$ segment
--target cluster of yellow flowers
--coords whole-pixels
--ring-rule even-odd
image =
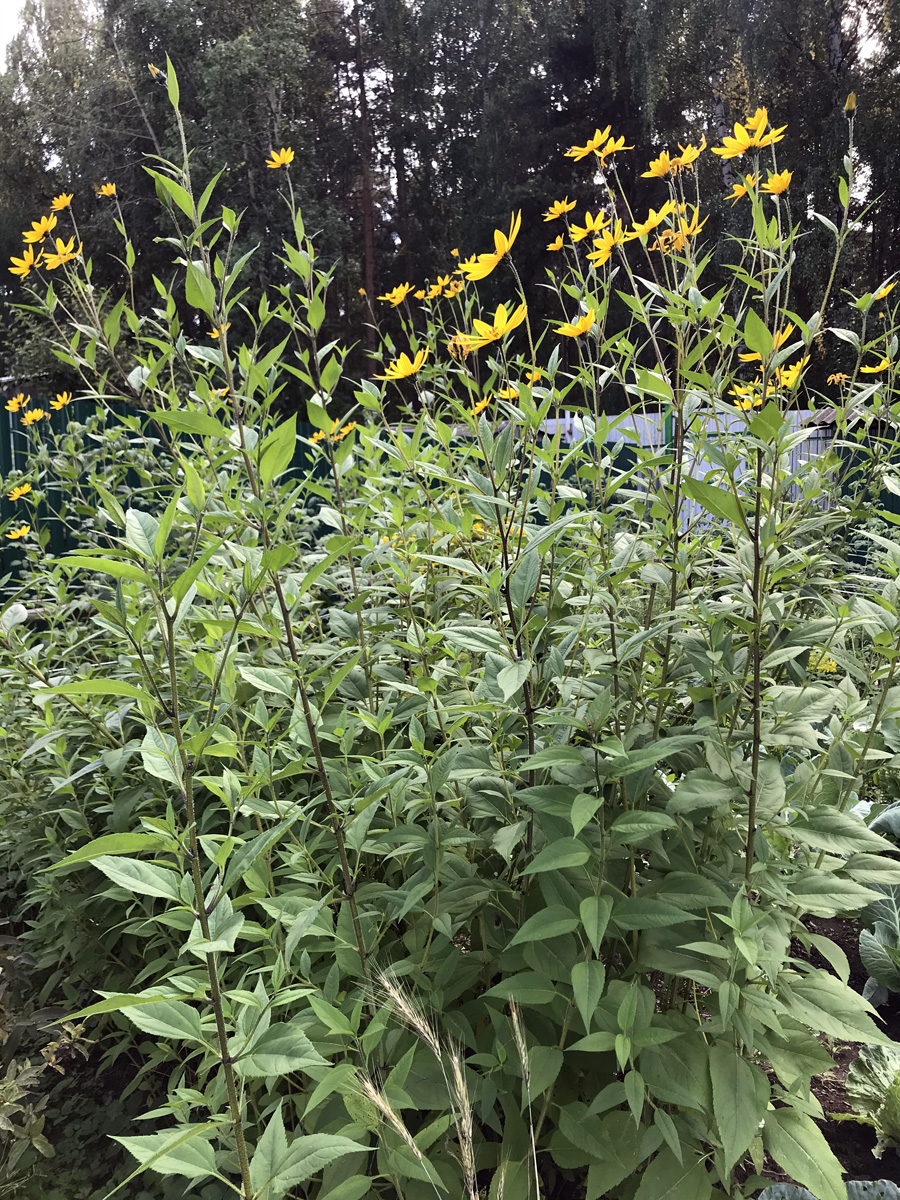
[[[23,425],[30,426],[44,419],[50,420],[50,413],[40,407],[26,410],[20,419]],[[8,400],[5,406],[6,410],[12,413],[17,413],[31,402],[31,396],[20,393]],[[50,407],[57,412],[72,402],[73,398],[70,392],[56,393],[56,398],[50,400]]]
[[[31,229],[23,232],[24,249],[21,257],[11,256],[10,272],[24,279],[34,270],[41,267],[52,270],[78,257],[82,250],[81,244],[75,249],[75,234],[66,241],[60,237],[55,238],[55,251],[48,251],[40,248],[56,227],[58,222],[57,213],[69,208],[74,195],[62,193],[51,201],[51,213],[42,216],[32,223]]]
[[[761,406],[763,402],[779,391],[792,391],[799,381],[803,370],[810,361],[809,355],[804,356],[790,365],[775,367],[773,378],[767,380],[764,389],[762,379],[764,368],[762,356],[757,352],[745,352],[738,355],[742,362],[748,363],[755,362],[759,363],[760,377],[745,385],[735,384],[729,394],[735,397],[736,406],[743,410]],[[785,345],[795,331],[795,325],[788,323],[773,335],[772,355]]]
[[[659,230],[648,250],[673,255],[682,253],[700,233],[709,217],[701,218],[698,206],[687,203],[674,186],[677,175],[690,171],[708,145],[704,135],[698,145],[678,143],[678,155],[665,150],[651,161],[641,177],[669,180],[670,196],[658,209],[650,208],[643,220],[632,217],[630,227],[614,212],[586,211],[580,223],[567,220],[578,204],[567,196],[552,201],[542,215],[544,223],[565,217],[572,246],[592,239],[586,258],[595,270],[608,262],[616,249]],[[446,344],[451,357],[461,362],[466,356],[502,338],[524,322],[527,314],[525,302],[515,305],[500,304],[491,319],[472,319],[472,331],[458,331]],[[712,148],[713,153],[725,159],[737,158],[752,150],[759,150],[783,140],[785,127],[770,127],[767,110],[760,108],[742,124],[735,124],[733,135],[725,135],[722,146]],[[512,214],[508,231],[494,230],[494,250],[463,259],[455,271],[469,282],[486,278],[510,252],[521,228],[521,212]],[[633,149],[607,127],[596,130],[586,144],[571,146],[564,154],[575,161],[593,157],[604,171],[615,169],[615,155]],[[758,190],[776,197],[786,191],[792,179],[792,171],[773,172],[760,187],[758,174],[750,173],[735,185],[729,198],[733,201]],[[397,381],[415,375],[425,363],[428,349],[420,349],[413,357],[404,353],[375,378]],[[765,391],[795,388],[809,359],[805,357],[793,364],[776,368]],[[577,338],[591,331],[597,323],[596,309],[586,306],[577,319],[559,324],[553,331],[559,336]],[[754,407],[763,402],[761,382],[735,386],[732,392],[740,408]],[[459,290],[449,275],[439,277],[436,284],[414,291],[415,298],[428,301]],[[397,308],[413,290],[413,285],[405,281],[377,298]],[[552,252],[562,250],[567,242],[561,233],[545,248]],[[484,409],[484,400],[470,410],[473,416]],[[886,362],[862,370],[883,370],[890,364]],[[515,396],[511,387],[497,394]],[[792,330],[786,330],[778,348]]]
[[[314,443],[318,444],[326,439],[333,444],[338,443],[351,433],[356,427],[356,422],[350,422],[342,427],[340,418],[337,418],[333,423],[330,431],[326,433],[323,429],[318,431],[309,439]]]
[[[15,486],[8,492],[7,497],[9,500],[14,502],[28,495],[32,490],[32,485],[26,482]],[[12,528],[6,533],[6,537],[11,540],[18,540],[27,536],[31,530],[30,524],[25,523]]]
[[[808,661],[808,669],[823,673],[836,673],[838,669],[837,664],[834,658],[822,652],[817,651],[813,651],[809,654]]]

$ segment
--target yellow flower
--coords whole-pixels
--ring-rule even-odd
[[[611,126],[607,126],[603,131],[596,129],[593,136],[584,147],[573,146],[565,152],[565,156],[573,158],[575,161],[579,161],[592,153],[599,157],[601,152],[600,148],[609,137]]]
[[[880,300],[886,297],[897,285],[897,281],[896,280],[881,288],[881,289],[874,294],[873,300]]]
[[[776,174],[771,174],[766,182],[761,185],[761,191],[774,195],[780,194],[787,190],[792,178],[792,172],[786,170]]]
[[[595,217],[589,211],[585,213],[585,225],[583,226],[572,224],[570,228],[570,234],[573,242],[577,242],[582,240],[591,234],[600,233],[608,222],[607,216],[600,210]]]
[[[99,187],[98,193],[100,196],[107,197],[114,197],[117,193],[116,188],[116,184],[111,182],[107,182]]]
[[[758,177],[752,173],[744,177],[744,183],[734,183],[732,192],[727,198],[732,200],[733,207],[737,200],[748,194],[748,190],[756,187],[758,181]]]
[[[587,255],[587,259],[595,266],[600,266],[606,263],[611,256],[614,247],[623,245],[638,236],[634,233],[626,232],[621,219],[617,219],[613,229],[608,229],[602,232],[600,238],[594,240],[594,250]]]
[[[864,373],[877,373],[888,369],[892,364],[890,360],[885,356],[877,365],[871,366],[864,366],[860,367],[860,371]]]
[[[794,363],[784,367],[779,367],[775,369],[775,375],[778,386],[789,390],[794,388],[799,380],[802,369],[809,363],[809,356],[807,355]]]
[[[562,249],[564,245],[564,237],[560,234],[551,243],[546,246],[547,251],[558,251]]]
[[[730,390],[730,394],[736,397],[735,403],[737,408],[742,410],[746,410],[762,406],[762,395],[751,386],[743,387],[745,386],[736,385]]]
[[[55,238],[56,252],[45,252],[44,264],[48,270],[52,270],[76,258],[81,254],[82,248],[81,243],[76,251],[74,247],[74,236],[65,244],[61,238]]]
[[[527,307],[524,301],[508,314],[506,304],[500,304],[496,310],[491,323],[477,319],[473,319],[473,324],[476,332],[472,334],[459,334],[467,350],[474,351],[498,340],[521,324],[525,319]]]
[[[625,146],[624,141],[624,135],[617,139],[613,138],[609,139],[603,148],[600,153],[601,164],[605,165],[606,159],[623,150],[630,150],[634,148],[633,146]]]
[[[271,169],[277,169],[283,166],[288,166],[294,161],[294,151],[290,148],[283,147],[278,151],[271,151],[269,159],[267,159],[265,165]]]
[[[489,395],[473,405],[470,409],[470,413],[474,418],[482,412],[488,407],[490,400]]]
[[[17,258],[12,255],[10,260],[13,265],[9,267],[9,272],[20,276],[24,280],[30,273],[32,268],[36,268],[43,264],[43,251],[39,252],[36,259],[33,245],[26,245],[21,258]]]
[[[468,281],[476,281],[487,277],[493,271],[500,261],[510,250],[518,234],[521,223],[521,211],[511,215],[510,231],[508,235],[499,230],[494,230],[495,249],[493,253],[480,254],[474,259],[469,259],[462,263],[458,269]]]
[[[154,79],[161,74],[162,74],[161,69],[156,66],[151,62],[148,62],[147,66],[149,71]]]
[[[325,431],[320,430],[311,436],[310,440],[314,443],[318,443],[322,441],[326,436]]]
[[[208,332],[207,336],[215,339],[219,339],[225,331],[226,332],[231,326],[231,322],[227,322],[224,326],[218,325]]]
[[[425,298],[426,294],[425,289],[419,289],[414,292],[414,297],[420,300]]]
[[[412,360],[405,352],[401,354],[399,358],[390,363],[384,374],[375,376],[375,378],[390,380],[397,380],[409,377],[417,373],[424,364],[428,353],[428,348],[424,347],[418,351]]]
[[[67,194],[63,193],[51,200],[51,208],[54,212],[58,212],[70,206],[71,202],[73,198],[73,194]]]
[[[8,531],[6,535],[8,539],[15,540],[25,538],[31,531],[31,526],[28,524],[24,524],[18,527],[15,527]]]
[[[442,294],[442,288],[440,284],[433,284],[430,288],[427,294],[426,298],[430,300],[440,297]]]
[[[390,303],[392,307],[397,307],[406,297],[412,289],[412,285],[406,282],[396,286],[390,291],[383,295],[377,297],[378,300]]]
[[[561,335],[571,337],[577,337],[582,335],[592,328],[595,322],[595,310],[591,308],[574,323],[564,323],[556,328],[554,332]]]
[[[361,296],[366,296],[366,289],[363,287],[359,287],[358,290],[358,294]]]
[[[786,126],[771,129],[768,134],[762,133],[768,123],[768,117],[765,109],[758,109],[755,115],[743,125],[735,123],[733,136],[723,136],[723,147],[713,147],[712,152],[722,158],[740,157],[751,148],[760,148],[774,144],[782,140]]]
[[[68,392],[65,392],[56,394],[56,399],[50,401],[50,405],[53,410],[58,411],[72,402],[73,398],[72,394]]]
[[[645,221],[643,222],[635,222],[633,226],[634,235],[639,236],[647,234],[653,229],[660,225],[667,216],[675,210],[675,202],[669,199],[658,212],[651,208]]]
[[[822,652],[816,651],[811,651],[808,658],[808,668],[823,673],[836,673],[838,668],[834,658]]]
[[[29,403],[31,399],[30,395],[26,396],[24,393],[20,393],[10,399],[6,406],[6,410],[12,413],[17,412],[21,408]]]
[[[333,434],[332,439],[334,442],[338,442],[350,434],[357,426],[357,422],[349,422],[348,424],[339,429],[337,433]]]
[[[45,418],[49,420],[50,414],[43,409],[39,407],[28,411],[21,417],[21,423],[26,426],[32,425]]]
[[[24,231],[22,236],[26,244],[33,244],[43,242],[46,237],[53,229],[57,223],[57,217],[52,214],[48,216],[42,216],[39,221],[33,222],[31,230]]]
[[[543,215],[544,222],[547,222],[556,219],[575,208],[577,201],[569,202],[567,197],[563,200],[557,200],[552,203]]]
[[[774,334],[773,339],[773,352],[779,350],[789,339],[795,330],[794,324],[789,322],[781,329]],[[753,352],[739,354],[740,361],[747,362],[762,361],[760,354]]]
[[[856,92],[851,91],[847,96],[844,107],[844,112],[850,117],[855,111],[857,104]]]
[[[519,395],[518,388],[511,386],[498,390],[497,394],[500,399],[509,400],[517,399]]]
[[[702,135],[700,145],[696,147],[689,143],[686,147],[678,144],[681,154],[672,160],[672,165],[674,170],[682,169],[693,170],[693,164],[707,146],[705,135]]]
[[[8,499],[11,501],[16,501],[32,491],[32,487],[30,482],[15,486],[8,494]]]
[[[829,384],[834,384],[842,386],[848,382],[850,377],[847,373],[839,372],[829,375],[826,382]]]
[[[671,173],[674,174],[676,169],[673,164],[668,151],[663,151],[658,158],[651,160],[648,170],[642,173],[642,177],[649,178],[655,177],[662,178]]]
[[[451,256],[458,259],[459,257],[459,248],[453,248],[450,252]]]
[[[461,280],[452,280],[446,285],[444,293],[446,297],[454,297],[464,290],[464,282]]]

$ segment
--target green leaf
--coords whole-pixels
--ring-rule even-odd
[[[180,902],[179,876],[173,871],[138,860],[115,856],[102,855],[93,859],[93,865],[115,884],[140,895],[157,897]]]
[[[557,990],[549,977],[533,972],[525,971],[508,977],[485,992],[484,996],[507,1000],[512,999],[522,1004],[548,1004],[557,996]]]
[[[572,746],[560,745],[553,745],[541,750],[530,756],[521,766],[521,771],[530,771],[553,766],[576,765],[583,766],[585,762],[585,756],[581,749]]]
[[[443,630],[442,637],[453,646],[460,649],[480,653],[485,653],[489,652],[500,653],[506,649],[505,641],[497,631],[491,627],[486,626],[451,627]]]
[[[238,671],[245,680],[261,691],[276,693],[291,699],[293,698],[296,690],[296,682],[287,672],[246,664],[238,664]]]
[[[267,831],[240,846],[233,854],[229,860],[223,883],[223,891],[229,892],[238,879],[250,869],[260,856],[267,853],[281,838],[297,818],[297,813],[284,819]]]
[[[879,1030],[868,1014],[875,1011],[858,993],[827,972],[818,969],[799,980],[781,988],[778,997],[788,1013],[812,1029],[843,1040],[885,1045],[893,1044],[891,1039]]]
[[[185,297],[189,306],[202,311],[214,320],[215,306],[215,287],[201,266],[193,262],[188,262],[186,267],[185,284]]]
[[[643,1173],[639,1187],[635,1195],[635,1200],[708,1200],[711,1194],[711,1180],[703,1162],[689,1158],[681,1163],[669,1147],[664,1146]]]
[[[286,1190],[313,1177],[331,1163],[351,1153],[368,1151],[368,1147],[342,1136],[326,1134],[314,1134],[297,1137],[291,1142],[277,1178],[278,1184]]]
[[[176,742],[172,735],[162,732],[149,725],[141,744],[141,753],[144,770],[151,775],[173,784],[181,789],[181,761]]]
[[[586,844],[574,838],[559,838],[543,848],[523,870],[521,874],[530,874],[580,866],[586,863],[591,856],[591,851]]]
[[[91,1016],[121,1011],[132,1006],[148,1005],[160,1003],[168,1003],[171,998],[166,996],[115,994],[107,997],[100,1001],[65,1016],[62,1020],[70,1021],[86,1019]]]
[[[166,60],[166,74],[167,92],[170,103],[174,109],[178,109],[180,97],[180,91],[176,73],[172,63],[167,53]]]
[[[571,977],[574,999],[587,1030],[589,1031],[592,1018],[602,996],[605,984],[605,967],[601,962],[594,960],[578,961],[572,968]]]
[[[159,529],[159,524],[151,514],[132,508],[126,511],[125,532],[126,544],[151,561],[156,561],[155,543]]]
[[[163,173],[155,171],[145,167],[145,169],[158,185],[157,190],[158,195],[161,189],[172,198],[181,210],[188,218],[193,219],[194,211],[194,206],[190,196],[186,189]]]
[[[122,696],[148,702],[157,707],[159,702],[152,694],[125,681],[112,678],[102,678],[77,681],[42,690],[39,695],[54,694],[79,696],[84,695],[109,695]]]
[[[288,1022],[274,1025],[267,1029],[252,1046],[250,1052],[235,1060],[235,1071],[241,1078],[253,1078],[289,1074],[295,1071],[326,1065],[326,1061],[314,1047],[298,1023]]]
[[[97,572],[111,575],[117,578],[135,581],[152,588],[153,582],[147,572],[132,562],[106,559],[75,555],[71,555],[59,560],[60,565],[66,568],[91,570]]]
[[[740,1054],[730,1045],[719,1042],[711,1046],[709,1058],[713,1095],[713,1109],[725,1158],[726,1168],[730,1171],[746,1152],[757,1133],[768,1102],[768,1085],[764,1091],[757,1087],[756,1073]]]
[[[582,923],[595,954],[599,957],[603,938],[608,924],[613,905],[612,900],[608,897],[589,896],[580,903],[580,914]]]
[[[293,414],[290,418],[280,423],[261,445],[260,452],[260,477],[264,486],[268,486],[277,477],[290,465],[296,448],[296,414]]]
[[[176,431],[223,438],[229,438],[229,432],[218,419],[208,414],[189,410],[153,410],[150,415],[163,424]]]
[[[745,528],[746,523],[742,507],[736,496],[731,492],[700,480],[687,477],[682,480],[682,489],[688,498],[700,504],[707,512],[740,528]]]
[[[555,1082],[564,1063],[564,1052],[556,1046],[545,1046],[535,1045],[528,1048],[528,1059],[530,1071],[530,1081],[529,1096],[532,1101],[542,1094]]]
[[[156,835],[144,833],[123,833],[102,836],[89,842],[46,869],[50,871],[94,860],[99,857],[107,855],[126,855],[146,851],[151,852],[165,849],[168,844],[166,840]]]
[[[285,1193],[287,1189],[276,1182],[276,1177],[284,1165],[288,1148],[282,1113],[282,1102],[279,1102],[258,1142],[250,1163],[250,1177],[255,1196],[262,1200],[279,1200]]]
[[[202,928],[199,919],[195,920],[186,943],[184,949],[202,958],[211,953],[224,952],[231,953],[234,949],[235,941],[244,924],[245,919],[242,913],[235,913],[228,894],[223,894],[208,917],[209,939],[204,938]]]
[[[811,1118],[789,1107],[783,1107],[766,1113],[763,1137],[765,1148],[779,1166],[797,1182],[809,1188],[818,1200],[846,1200],[846,1188],[843,1182],[843,1170],[822,1133]]]
[[[508,702],[522,687],[528,678],[531,671],[532,664],[527,658],[511,664],[501,669],[497,675],[497,682],[501,690],[504,700]]]
[[[168,1000],[162,1003],[157,1003],[146,1006],[128,1006],[121,1010],[127,1018],[139,1029],[152,1036],[179,1041],[188,1041],[200,1044],[204,1042],[199,1013],[185,1002],[176,1000]]]
[[[610,827],[610,832],[613,836],[616,844],[626,844],[641,841],[663,830],[678,827],[673,818],[663,813],[644,811],[631,811],[622,814],[613,821]]]
[[[772,352],[774,341],[772,334],[754,309],[749,308],[745,319],[744,332],[744,340],[749,349],[760,356],[764,360],[768,358]]]
[[[639,897],[629,897],[616,902],[612,915],[613,922],[621,929],[628,930],[654,929],[689,921],[702,919],[670,904],[658,900]]]
[[[892,850],[892,844],[880,835],[869,830],[860,817],[850,812],[842,812],[835,808],[821,805],[815,808],[802,811],[785,832],[792,840],[841,854],[848,854],[855,851],[867,851],[884,854]]]
[[[197,1180],[216,1173],[214,1147],[203,1135],[216,1127],[213,1123],[199,1125],[179,1126],[172,1130],[141,1136],[112,1136],[140,1162],[142,1169],[152,1169],[162,1175],[174,1175]]]
[[[510,597],[514,606],[521,611],[525,610],[531,602],[541,574],[541,559],[537,553],[524,555],[517,566],[510,582]]]
[[[508,945],[512,946],[525,942],[533,942],[561,936],[574,930],[579,924],[578,918],[564,907],[551,905],[526,920]]]

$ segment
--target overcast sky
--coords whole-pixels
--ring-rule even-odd
[[[0,50],[4,55],[6,47],[16,31],[22,0],[0,0]]]

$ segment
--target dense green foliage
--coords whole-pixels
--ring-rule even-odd
[[[51,997],[104,1043],[107,1061],[138,1052],[144,1076],[166,1074],[166,1098],[122,1144],[160,1186],[247,1200],[467,1197],[705,1200],[758,1194],[766,1155],[821,1200],[846,1200],[842,1171],[813,1118],[823,1116],[809,1081],[833,1062],[817,1035],[888,1046],[837,945],[804,925],[804,917],[854,914],[900,881],[896,848],[853,811],[872,775],[896,764],[898,549],[873,533],[864,574],[852,567],[850,545],[898,482],[897,307],[889,280],[853,299],[848,327],[825,326],[832,267],[814,308],[791,292],[793,258],[803,247],[784,192],[743,196],[748,228],[723,287],[714,285],[691,168],[662,175],[669,203],[629,235],[624,152],[604,163],[585,151],[611,213],[605,248],[588,260],[574,247],[548,281],[567,322],[553,331],[534,318],[516,259],[548,226],[515,218],[480,264],[505,305],[483,304],[469,283],[437,304],[399,305],[379,382],[353,383],[357,424],[334,416],[346,351],[323,338],[332,284],[278,167],[290,213],[278,261],[292,282],[248,303],[242,219],[192,167],[186,128],[182,157],[150,164],[169,219],[166,269],[149,302],[133,284],[145,244],[119,212],[119,281],[112,292],[93,285],[93,246],[25,293],[96,414],[83,426],[58,413],[19,417],[34,448],[28,477],[3,480],[29,519],[6,533],[26,572],[0,616],[4,751],[3,848],[6,889]],[[809,357],[815,342],[849,347],[853,365],[831,391],[836,441],[825,455],[808,456]],[[82,540],[79,552],[54,560],[45,553],[39,493],[60,478]],[[297,423],[277,406],[286,381],[303,391],[317,468],[292,473]],[[833,264],[858,233],[849,213],[855,166],[851,148],[830,239]],[[578,414],[583,437],[569,448],[545,429],[563,408]],[[762,112],[748,167],[778,169]],[[418,404],[415,424],[387,420],[388,390]],[[616,386],[629,410],[608,416],[603,397]],[[115,418],[104,405],[133,398],[141,412]],[[641,420],[657,430],[655,446],[633,444]],[[169,64],[167,91],[179,129],[177,76]]]

